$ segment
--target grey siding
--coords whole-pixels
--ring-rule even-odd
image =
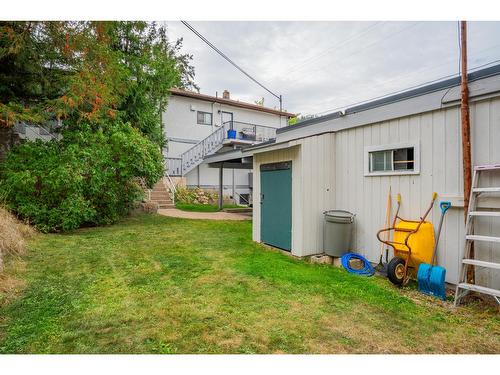
[[[439,194],[438,200],[451,200],[454,205],[447,215],[438,250],[438,260],[447,270],[447,282],[456,283],[464,244],[463,182],[461,146],[460,112],[458,107],[454,107],[341,131],[336,134],[336,163],[337,169],[336,202],[338,207],[356,212],[355,250],[367,256],[370,260],[375,261],[379,253],[379,244],[374,234],[384,225],[386,198],[389,188],[392,187],[394,207],[396,194],[400,192],[402,196],[401,216],[411,219],[418,219],[429,204],[433,190]],[[400,176],[363,176],[364,146],[380,145],[413,141],[420,143],[420,174]],[[500,148],[496,146],[500,136],[500,99],[491,99],[472,104],[471,113],[473,165],[486,164],[500,161]],[[497,244],[493,250],[492,245],[477,244],[478,257],[488,260],[500,262],[500,253]],[[486,218],[479,222],[478,232],[500,235],[500,224]],[[487,271],[478,273],[479,282],[499,286],[500,279]],[[437,224],[440,212],[437,203],[428,219]],[[500,184],[500,180],[489,178],[482,182]]]
[[[394,214],[397,192],[402,194],[401,216],[410,219],[418,219],[426,209],[434,191],[438,193],[438,200],[452,200],[453,208],[448,211],[438,250],[438,262],[447,269],[447,281],[455,284],[458,280],[459,267],[463,254],[464,238],[463,186],[460,116],[459,107],[457,105],[390,120],[289,141],[293,148],[254,154],[254,170],[258,171],[260,164],[274,161],[293,160],[293,184],[292,253],[301,256],[322,252],[322,211],[331,208],[346,209],[356,214],[353,250],[366,256],[373,262],[378,261],[380,245],[376,238],[376,232],[384,226],[387,192],[392,187]],[[472,155],[474,165],[500,163],[500,97],[474,101],[471,105]],[[383,145],[416,141],[420,147],[420,173],[416,175],[364,176],[365,146]],[[500,246],[481,243],[476,243],[477,258],[500,263]],[[259,175],[254,173],[254,240],[260,241]],[[476,233],[500,236],[500,220],[481,218],[478,222]],[[497,271],[478,271],[477,278],[480,284],[500,288],[500,278]],[[482,183],[500,186],[500,177],[486,176]],[[440,211],[437,203],[428,219],[437,225]],[[500,207],[494,199],[484,201],[483,207]]]
[[[260,176],[259,169],[261,164],[292,160],[292,254],[299,256],[306,256],[322,252],[323,220],[322,212],[334,207],[335,193],[334,195],[335,175],[334,154],[335,135],[332,133],[323,135],[310,137],[290,142],[291,148],[269,152],[254,154],[254,187],[253,236],[254,240],[260,242]]]

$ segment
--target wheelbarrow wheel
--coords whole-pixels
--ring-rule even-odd
[[[390,281],[394,284],[400,286],[404,284],[405,278],[404,270],[405,266],[405,260],[399,257],[395,257],[388,263],[387,270],[387,274]]]

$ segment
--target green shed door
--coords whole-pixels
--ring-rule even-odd
[[[260,171],[261,183],[261,241],[267,244],[289,251],[291,250],[292,214],[292,168],[291,161],[286,162],[261,165]]]

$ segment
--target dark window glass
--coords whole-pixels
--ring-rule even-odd
[[[393,149],[369,152],[370,172],[381,172],[400,171],[404,170],[413,171],[415,166],[414,155],[414,150],[413,146],[408,148]]]
[[[197,114],[197,124],[208,125],[212,125],[212,114],[207,112],[198,111]]]

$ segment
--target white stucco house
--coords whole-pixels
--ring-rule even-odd
[[[209,168],[204,160],[207,156],[232,150],[246,146],[255,145],[275,138],[277,129],[287,126],[289,117],[295,116],[290,113],[258,105],[231,99],[228,90],[224,91],[222,96],[212,96],[174,88],[171,92],[167,108],[162,117],[167,143],[166,147],[163,151],[169,176],[184,176],[188,187],[200,187],[204,189],[219,189],[219,173],[217,169]],[[223,186],[224,196],[232,198],[238,204],[243,204],[251,202],[251,191],[252,171],[247,169],[225,169],[223,179]]]

